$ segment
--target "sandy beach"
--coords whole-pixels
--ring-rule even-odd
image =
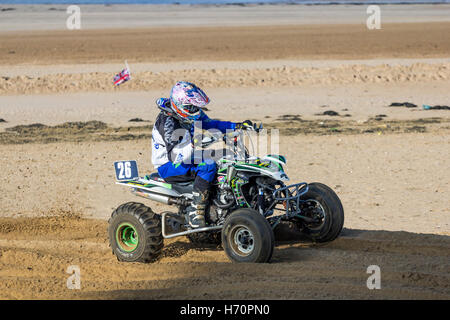
[[[13,299],[324,299],[450,299],[450,204],[450,110],[423,110],[422,105],[450,106],[450,5],[408,5],[382,6],[382,29],[367,30],[365,6],[115,6],[85,6],[82,30],[65,30],[65,6],[47,5],[35,6],[1,5],[15,10],[0,11],[0,159],[5,183],[0,186],[0,299]],[[209,117],[233,121],[251,119],[280,130],[280,153],[287,157],[288,174],[293,182],[320,181],[335,189],[346,211],[343,235],[330,244],[318,245],[292,234],[290,239],[278,242],[271,265],[237,265],[229,262],[222,248],[195,246],[183,237],[165,241],[163,257],[154,264],[119,263],[110,252],[106,231],[107,220],[116,206],[128,201],[139,201],[124,188],[114,184],[113,162],[119,159],[137,159],[141,173],[151,172],[151,129],[158,111],[154,100],[168,96],[172,85],[179,80],[195,81],[211,98]],[[66,290],[66,267],[77,263],[85,273],[82,290]],[[366,289],[366,267],[378,263],[383,271],[383,290]],[[119,87],[112,86],[112,77],[123,68],[127,59],[133,78]],[[156,213],[172,209],[167,206],[146,202]],[[409,102],[416,107],[389,106],[394,103]],[[339,113],[334,116],[324,115],[325,110]],[[76,128],[66,122],[80,122]],[[139,117],[141,122],[128,121]]]

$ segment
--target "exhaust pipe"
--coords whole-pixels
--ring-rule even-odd
[[[147,199],[165,204],[169,204],[169,202],[170,198],[168,196],[155,193],[145,192],[138,190],[132,190],[132,193],[138,196],[143,197]]]
[[[182,205],[186,206],[190,204],[191,202],[190,200],[179,197],[180,198],[171,197],[169,196],[156,193],[149,192],[145,192],[138,189],[133,190],[132,188],[132,193],[136,195],[147,199],[168,205]]]

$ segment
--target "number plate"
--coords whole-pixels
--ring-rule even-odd
[[[139,177],[137,165],[136,161],[132,160],[133,161],[118,161],[114,163],[115,170],[116,176],[116,180],[120,181],[125,180],[131,180]]]

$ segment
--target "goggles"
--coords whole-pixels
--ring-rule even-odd
[[[200,108],[196,106],[192,105],[183,105],[181,108],[185,111],[189,113],[190,114],[194,114],[200,111]]]

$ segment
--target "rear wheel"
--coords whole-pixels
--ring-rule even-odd
[[[344,220],[344,212],[342,204],[340,200],[334,191],[326,185],[319,183],[312,183],[308,185],[309,191],[300,198],[304,201],[302,204],[302,215],[303,215],[314,220],[309,222],[299,219],[297,221],[302,233],[316,242],[328,242],[337,238],[343,228]]]
[[[134,262],[153,262],[159,257],[163,246],[163,239],[161,231],[161,221],[160,216],[156,214],[148,207],[140,203],[133,202],[129,202],[119,206],[112,214],[109,223],[108,232],[110,245],[113,252],[119,261]]]
[[[274,244],[274,235],[271,226],[263,216],[254,210],[250,209],[238,209],[229,216],[225,222],[222,231],[222,246],[230,259],[235,262],[251,262],[262,263],[270,261],[273,252]]]

